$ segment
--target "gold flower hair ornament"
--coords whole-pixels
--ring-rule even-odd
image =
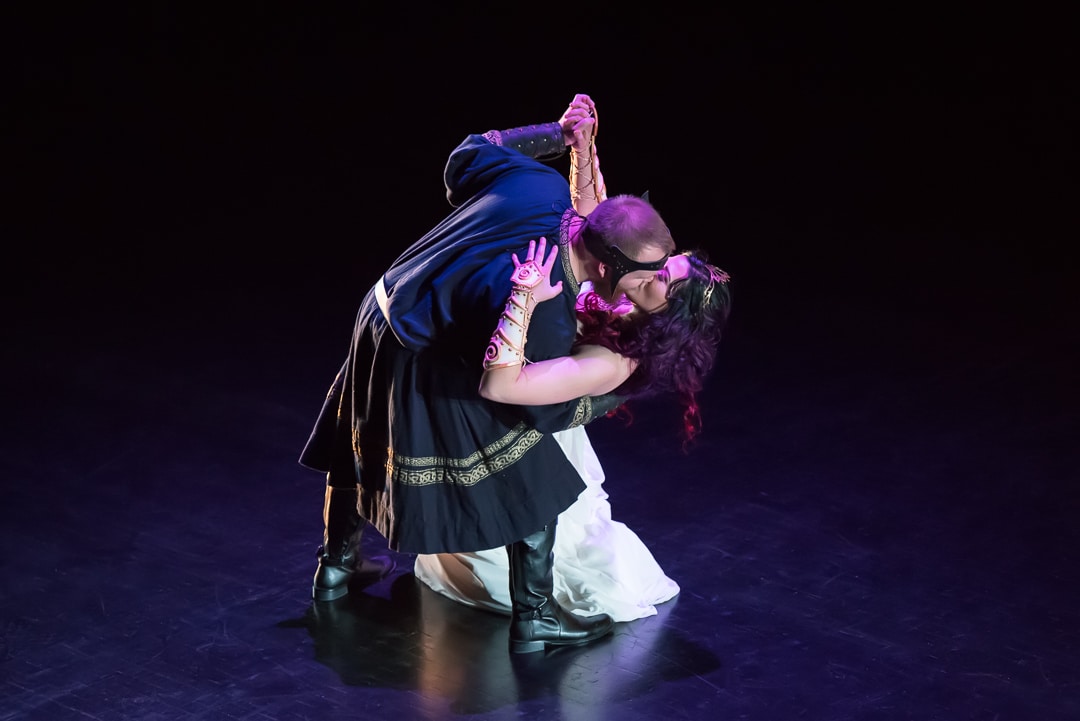
[[[730,281],[730,277],[728,273],[714,266],[709,265],[709,270],[710,276],[709,285],[703,294],[702,303],[702,308],[707,307],[710,301],[712,294],[717,283],[726,284]]]

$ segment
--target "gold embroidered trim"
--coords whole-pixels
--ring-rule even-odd
[[[441,483],[464,486],[471,486],[504,470],[518,461],[541,440],[544,434],[521,423],[501,439],[463,458],[451,458],[435,456],[417,457],[402,456],[388,449],[385,466],[388,480],[402,485],[423,486]],[[583,425],[591,420],[591,398],[585,397],[578,400],[573,419],[567,428]]]
[[[576,408],[574,417],[568,428],[571,428],[588,423],[592,418],[592,408],[591,397],[585,396],[578,400],[578,403]]]
[[[569,230],[572,219],[577,216],[576,211],[570,209],[565,211],[560,226],[560,237],[559,244],[561,265],[564,271],[565,281],[575,297],[580,293],[580,287],[574,275],[569,252]]]
[[[521,423],[500,440],[463,458],[451,458],[434,456],[420,457],[409,457],[394,453],[389,448],[386,466],[387,477],[391,482],[414,486],[423,486],[438,483],[466,486],[471,486],[505,469],[516,462],[542,439],[543,434]]]

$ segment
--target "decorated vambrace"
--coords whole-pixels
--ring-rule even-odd
[[[523,365],[526,361],[524,354],[528,327],[535,304],[532,300],[532,290],[544,277],[535,261],[528,261],[518,266],[512,277],[513,286],[507,302],[485,354],[484,369],[488,370],[517,365]]]
[[[496,145],[512,148],[529,157],[540,160],[547,160],[562,156],[565,152],[566,145],[561,126],[557,121],[545,124],[524,126],[502,130],[491,130],[483,134],[488,141]]]

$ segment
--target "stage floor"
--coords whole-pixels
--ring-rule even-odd
[[[635,529],[682,591],[654,616],[617,625],[614,635],[589,647],[511,658],[504,617],[456,605],[417,583],[404,553],[391,576],[330,605],[311,602],[310,585],[322,529],[323,479],[295,462],[349,339],[351,300],[316,293],[283,272],[271,284],[252,279],[231,286],[144,288],[29,307],[7,342],[4,373],[2,646],[0,719],[613,719],[1068,719],[1080,716],[1076,415],[1075,342],[1056,318],[982,319],[970,312],[891,307],[868,298],[822,298],[813,308],[751,286],[738,299],[718,367],[703,396],[705,427],[701,442],[684,456],[679,449],[676,412],[664,404],[639,406],[632,426],[604,418],[588,428],[605,470],[614,518]],[[373,531],[364,540],[370,551],[383,550]]]

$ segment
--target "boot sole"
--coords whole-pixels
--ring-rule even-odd
[[[545,640],[522,641],[510,640],[510,652],[517,654],[534,653],[542,651],[547,647],[556,648],[562,648],[586,645],[604,638],[612,632],[613,627],[603,633],[583,639],[572,641]]]
[[[313,587],[312,596],[315,601],[332,601],[347,595],[349,591],[347,584],[337,588],[324,589],[317,587]]]

